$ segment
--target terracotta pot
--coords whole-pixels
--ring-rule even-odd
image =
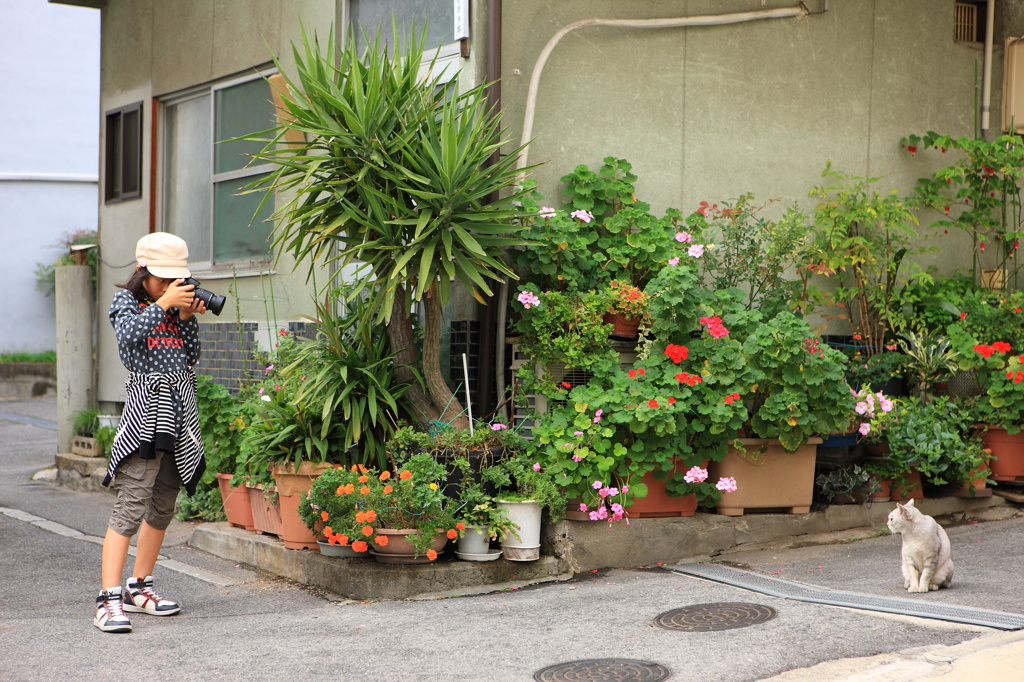
[[[870,479],[879,485],[880,490],[874,492],[869,495],[869,498],[874,501],[888,501],[890,498],[890,494],[891,480],[872,474]]]
[[[628,318],[621,314],[608,312],[604,314],[602,321],[606,324],[613,324],[612,336],[634,338],[638,335],[641,318]]]
[[[272,470],[279,496],[282,530],[280,535],[287,549],[318,549],[317,538],[299,517],[298,508],[302,498],[311,488],[315,478],[328,469],[332,468],[330,464],[302,462],[297,469],[292,463],[277,467]]]
[[[778,440],[758,439],[738,439],[745,449],[743,454],[732,445],[722,462],[711,462],[709,466],[709,478],[731,477],[736,480],[738,489],[734,492],[723,492],[717,505],[718,513],[729,516],[741,516],[746,509],[774,508],[793,514],[809,513],[814,491],[814,474],[817,445],[822,442],[820,438],[812,438],[794,453],[785,452]],[[767,452],[757,453],[762,446],[767,444]]]
[[[254,487],[248,486],[254,529],[259,532],[279,536],[282,532],[280,508],[273,490],[267,491],[258,485]]]
[[[216,473],[216,477],[227,519],[230,525],[250,531],[255,530],[253,520],[252,509],[249,497],[249,489],[243,485],[233,488],[230,484],[233,478],[232,474]]]
[[[915,470],[909,473],[907,485],[903,486],[898,486],[894,480],[891,484],[890,495],[890,501],[895,501],[900,502],[912,499],[923,499],[924,497],[921,481],[921,475],[919,471]]]
[[[979,427],[985,430],[982,435],[983,447],[990,450],[993,458],[990,464],[992,471],[992,478],[997,481],[1024,481],[1024,431],[1011,435],[1007,433],[1005,428],[993,425]]]
[[[410,535],[419,534],[418,529],[395,529],[377,528],[376,534],[388,537],[388,545],[382,546],[371,542],[371,552],[380,563],[412,564],[417,563],[430,563],[430,559],[424,554],[417,556],[414,545],[406,538]],[[444,534],[437,534],[434,539],[431,548],[441,555],[448,539]]]
[[[632,505],[625,510],[631,518],[676,517],[688,517],[693,516],[697,508],[697,500],[696,495],[690,495],[679,497],[672,497],[668,495],[666,488],[666,481],[659,481],[654,478],[653,472],[647,472],[640,481],[648,487],[648,495],[641,499],[635,499]],[[701,464],[702,468],[708,469],[710,459],[705,459]],[[680,473],[680,467],[686,466],[677,460],[675,470]]]
[[[846,505],[863,504],[865,499],[864,494],[859,492],[849,495],[840,493],[835,495],[832,503],[838,505]]]
[[[970,472],[966,481],[953,494],[958,497],[969,498],[990,497],[994,494],[991,488],[986,487],[986,478],[980,474],[989,469],[990,463],[990,459],[986,459],[983,463]],[[990,449],[983,449],[990,457],[992,453]]]

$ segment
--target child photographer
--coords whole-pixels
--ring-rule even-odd
[[[206,307],[181,280],[190,277],[187,243],[172,234],[158,232],[146,235],[136,243],[136,270],[115,295],[108,315],[117,337],[120,359],[129,373],[126,403],[103,485],[116,487],[118,495],[108,525],[102,552],[102,589],[96,601],[95,626],[105,632],[132,632],[132,625],[125,611],[168,617],[181,611],[177,603],[159,596],[153,589],[153,570],[182,485],[191,496],[206,467],[196,402],[196,380],[193,368],[201,355],[196,313],[205,313]],[[131,538],[139,532],[134,568],[123,589],[121,581]]]

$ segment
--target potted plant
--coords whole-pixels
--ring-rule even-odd
[[[99,427],[98,417],[99,413],[97,409],[88,409],[76,412],[72,416],[72,434],[71,449],[73,454],[89,457],[97,457],[102,456],[103,452],[97,444],[95,435]]]
[[[916,387],[918,402],[927,402],[931,400],[937,383],[953,375],[957,369],[958,350],[952,346],[951,340],[936,333],[916,332],[905,330],[900,335],[898,343],[907,357],[907,372]]]
[[[612,336],[631,338],[636,337],[641,322],[646,315],[650,296],[640,289],[627,282],[613,280],[609,285],[608,297],[610,301],[608,311],[604,316],[602,321],[613,325]]]
[[[473,467],[467,457],[457,457],[453,464],[461,475],[458,485],[457,507],[455,511],[456,528],[461,531],[456,552],[460,559],[474,561],[486,561],[498,558],[502,552],[489,550],[490,539],[504,541],[520,529],[508,518],[508,510],[495,505],[493,494],[485,491],[485,484],[500,484],[504,478],[499,469],[503,460],[490,460],[489,465]]]
[[[248,530],[255,530],[248,487],[232,480],[239,461],[241,436],[246,424],[246,419],[251,418],[251,408],[239,401],[224,387],[215,383],[209,376],[197,375],[196,397],[207,467],[202,480],[206,483],[213,483],[206,478],[212,477],[217,483],[227,519],[230,525]]]
[[[488,282],[517,277],[504,255],[507,247],[523,243],[516,222],[531,215],[520,203],[529,190],[517,186],[522,173],[515,168],[517,152],[494,155],[505,146],[499,111],[491,111],[483,85],[461,89],[457,80],[441,82],[441,69],[431,69],[421,78],[425,33],[418,37],[414,28],[398,50],[388,50],[379,37],[363,52],[352,39],[337,47],[332,33],[326,41],[305,40],[295,52],[294,68],[286,68],[275,60],[287,82],[289,92],[281,92],[287,115],[280,117],[278,134],[255,157],[276,166],[268,181],[251,184],[249,191],[293,197],[279,212],[273,243],[278,254],[292,253],[295,263],[308,263],[310,268],[360,263],[362,275],[348,300],[367,295],[366,321],[388,330],[398,381],[413,382],[412,367],[419,367],[427,390],[413,384],[407,393],[417,421],[443,420],[461,430],[469,426],[463,407],[446,382],[440,361],[442,310],[451,298],[451,281],[456,280],[478,299],[493,294]],[[409,312],[413,301],[423,304],[422,357],[419,361]],[[278,146],[286,131],[299,131],[301,142]]]
[[[368,538],[373,537],[373,552],[381,563],[421,563],[436,560],[449,539],[457,539],[462,529],[454,518],[455,505],[442,491],[446,469],[428,453],[418,453],[397,462],[394,473],[388,470],[378,472],[370,470],[361,475],[353,486],[354,494],[358,494],[355,514],[357,522],[361,511],[366,524],[361,531]]]
[[[504,460],[490,472],[489,477],[499,488],[495,501],[497,508],[504,510],[510,523],[516,527],[515,531],[506,536],[501,545],[505,559],[513,561],[532,561],[540,558],[540,537],[542,512],[547,509],[551,521],[557,521],[564,517],[566,505],[566,496],[548,472],[526,452],[520,452]]]
[[[361,518],[357,518],[360,503],[366,497],[358,495],[356,489],[362,485],[358,479],[369,476],[369,470],[356,464],[349,467],[329,468],[315,479],[311,488],[301,499],[298,508],[298,514],[309,530],[316,536],[321,555],[353,558],[367,551],[369,538],[362,531],[366,524],[365,513]]]
[[[838,468],[830,472],[820,474],[816,477],[815,482],[827,503],[844,504],[862,504],[866,496],[880,489],[879,485],[871,479],[870,473],[857,465],[849,467]]]
[[[980,393],[973,401],[972,416],[981,432],[984,446],[992,451],[992,478],[998,481],[1024,480],[1024,368],[1021,356],[1012,354],[1014,350],[1010,343],[1002,340],[980,342],[960,325],[952,325],[948,330],[959,355],[958,367],[973,374]]]

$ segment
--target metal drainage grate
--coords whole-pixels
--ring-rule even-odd
[[[778,612],[771,607],[747,603],[713,603],[701,604],[667,611],[655,617],[654,624],[666,629],[693,632],[712,632],[740,628],[758,624],[775,618]]]
[[[785,599],[941,620],[1007,630],[1024,629],[1024,615],[983,609],[907,599],[831,590],[815,586],[795,583],[752,572],[715,564],[682,564],[666,568],[672,571],[718,582]]]
[[[613,659],[589,659],[553,665],[536,672],[533,677],[539,682],[596,682],[605,680],[619,682],[658,682],[667,678],[670,674],[668,668],[659,664],[644,661],[612,658]]]

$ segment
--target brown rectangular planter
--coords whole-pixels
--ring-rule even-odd
[[[820,438],[812,438],[794,453],[787,453],[777,440],[743,438],[738,440],[745,450],[744,454],[731,445],[723,461],[709,463],[709,478],[731,477],[736,480],[737,488],[735,492],[723,492],[717,506],[718,514],[730,516],[740,516],[748,509],[772,509],[796,514],[809,513],[813,495],[815,461],[817,445],[822,442]],[[762,453],[757,452],[766,444],[768,449]]]

